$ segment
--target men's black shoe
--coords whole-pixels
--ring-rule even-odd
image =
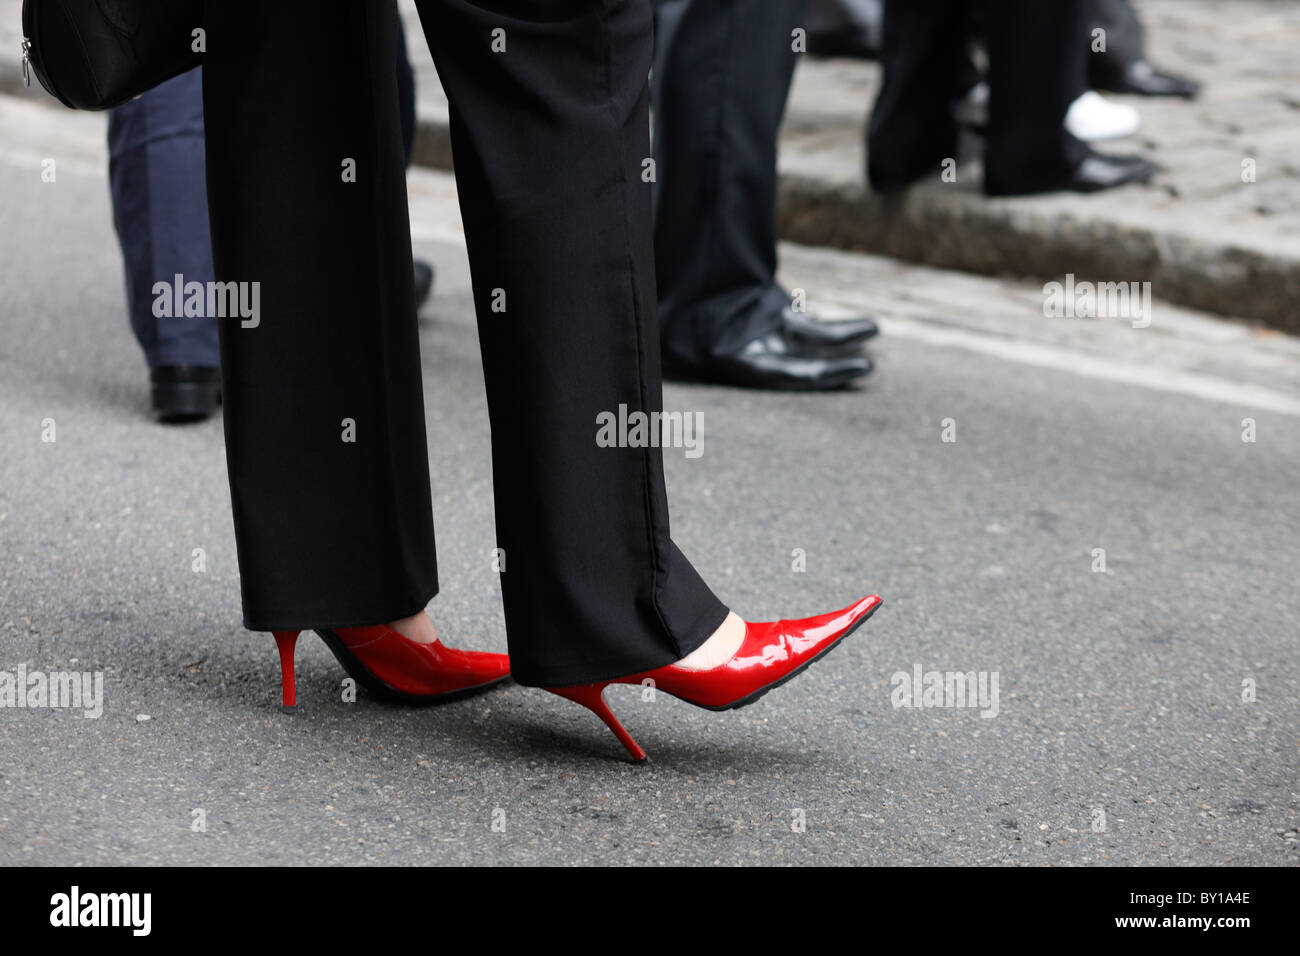
[[[999,183],[989,180],[986,173],[985,192],[991,196],[1010,196],[1063,191],[1093,193],[1130,184],[1149,182],[1156,173],[1156,167],[1146,160],[1137,156],[1112,156],[1090,151],[1076,168],[1061,180],[1025,186],[1014,183]]]
[[[220,380],[219,369],[215,367],[188,365],[166,365],[152,369],[150,374],[153,409],[162,423],[180,423],[201,420],[211,415],[220,403]]]
[[[1198,95],[1201,84],[1189,78],[1159,70],[1145,58],[1125,63],[1119,70],[1094,69],[1090,84],[1095,88],[1116,93],[1158,97],[1176,97],[1190,99]]]
[[[873,367],[870,359],[861,356],[830,358],[812,356],[790,343],[780,330],[771,332],[748,343],[737,355],[714,359],[706,365],[686,367],[674,365],[665,358],[664,376],[672,380],[701,382],[751,388],[802,391],[816,391],[842,388],[871,371]]]
[[[837,320],[818,320],[806,313],[787,307],[782,312],[781,325],[787,341],[796,347],[804,355],[826,358],[841,357],[854,354],[863,343],[878,334],[879,330],[875,322],[868,318],[861,318]]]
[[[432,290],[434,278],[434,271],[431,264],[422,260],[413,260],[415,302],[417,311],[423,306],[430,296]]]
[[[1068,190],[1086,193],[1095,192],[1135,183],[1147,183],[1152,179],[1157,170],[1150,162],[1139,156],[1110,156],[1099,153],[1092,153],[1083,160],[1063,187]]]

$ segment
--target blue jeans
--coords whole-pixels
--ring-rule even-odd
[[[208,317],[154,317],[154,283],[171,283],[178,272],[188,281],[205,283],[214,280],[205,183],[205,148],[201,68],[175,78],[112,110],[109,116],[109,176],[115,226],[123,254],[129,321],[151,367],[182,364],[219,367],[217,321]]]

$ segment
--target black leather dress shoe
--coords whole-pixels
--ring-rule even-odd
[[[1133,183],[1146,183],[1155,175],[1156,169],[1151,163],[1139,156],[1110,156],[1099,153],[1093,153],[1085,158],[1062,188],[1079,192],[1095,192]]]
[[[1016,184],[1003,184],[992,181],[986,175],[985,192],[991,196],[1010,196],[1062,191],[1092,193],[1133,183],[1146,183],[1154,176],[1156,169],[1149,161],[1137,156],[1112,156],[1090,151],[1084,159],[1070,174],[1058,181],[1040,183],[1027,187]]]
[[[864,342],[878,334],[879,329],[875,322],[868,318],[863,318],[825,321],[815,319],[808,314],[788,307],[782,311],[781,324],[787,341],[798,347],[802,354],[827,358],[840,357],[853,354]]]
[[[827,390],[841,388],[870,372],[873,367],[871,360],[863,356],[827,358],[809,355],[789,341],[782,331],[777,330],[749,342],[737,355],[713,360],[705,366],[681,367],[664,360],[664,376],[672,380],[701,382],[764,389],[807,391]]]
[[[166,365],[152,369],[150,375],[153,408],[161,422],[176,423],[195,421],[205,418],[212,414],[220,403],[220,380],[219,369],[215,367],[187,365]]]
[[[1161,71],[1147,60],[1141,59],[1125,63],[1119,70],[1093,69],[1090,83],[1094,88],[1112,92],[1157,97],[1168,97],[1195,98],[1200,90],[1200,83],[1189,78]]]
[[[417,311],[427,301],[431,294],[434,278],[434,271],[431,264],[422,260],[414,260],[413,265],[415,300]]]

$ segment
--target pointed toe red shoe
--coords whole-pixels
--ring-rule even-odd
[[[603,697],[609,683],[640,684],[650,681],[655,688],[701,708],[720,711],[744,707],[803,671],[865,622],[883,603],[879,596],[871,595],[842,610],[800,620],[746,624],[746,634],[736,654],[723,665],[705,670],[682,668],[674,664],[612,680],[545,689],[587,707],[604,721],[637,763],[646,759],[646,754],[616,718]]]
[[[408,704],[442,703],[482,692],[506,680],[510,669],[508,656],[504,654],[460,650],[446,647],[436,640],[429,644],[413,641],[386,625],[354,628],[320,629],[316,631],[352,678],[376,696]],[[283,695],[282,709],[290,713],[297,708],[293,659],[299,631],[278,631],[273,633],[280,652]]]

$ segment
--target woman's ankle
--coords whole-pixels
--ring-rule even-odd
[[[746,631],[746,623],[733,612],[729,612],[721,625],[700,647],[676,663],[677,667],[694,670],[708,670],[722,665],[734,657],[743,642]]]
[[[389,627],[411,640],[418,643],[434,643],[437,639],[437,633],[432,621],[426,612],[422,610],[412,616],[388,623]]]

